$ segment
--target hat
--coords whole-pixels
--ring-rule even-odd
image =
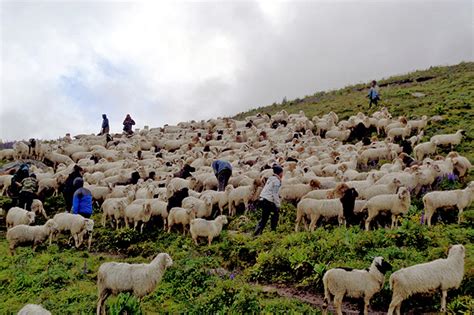
[[[274,173],[278,175],[282,173],[283,172],[283,168],[279,165],[278,164],[274,164],[272,167]]]
[[[73,182],[73,187],[77,188],[75,189],[83,187],[84,182],[82,178],[80,177],[76,177]]]

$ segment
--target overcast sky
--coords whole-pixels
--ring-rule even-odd
[[[344,86],[436,65],[446,65],[473,60],[473,9],[471,0],[423,1],[354,1],[186,1],[117,2],[113,1],[0,1],[1,55],[0,82],[0,139],[56,138],[67,133],[97,133],[100,129],[102,112],[109,115],[112,132],[120,132],[125,114],[130,113],[140,128],[144,125],[155,127],[193,119],[198,120],[221,116],[229,116],[248,109],[281,101],[284,96],[290,99]]]

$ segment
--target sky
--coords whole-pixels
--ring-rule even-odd
[[[141,129],[145,125],[156,127],[185,121],[230,116],[249,109],[315,93],[437,65],[450,65],[473,60],[473,5],[471,0],[428,1],[424,0],[266,1],[92,1],[88,0],[24,1],[0,0],[0,137],[3,141],[33,138],[56,139],[68,132],[73,135],[99,133],[103,112],[110,117],[111,132],[121,132],[123,119],[129,113]]]

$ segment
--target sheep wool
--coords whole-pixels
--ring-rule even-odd
[[[368,307],[370,303],[370,299],[383,288],[385,273],[391,270],[392,266],[381,257],[375,257],[371,265],[368,269],[361,270],[348,268],[336,268],[328,270],[323,276],[324,292],[325,296],[324,299],[323,310],[326,312],[328,305],[331,301],[331,296],[334,296],[334,304],[338,315],[342,315],[342,301],[345,295],[355,298],[363,297],[364,301],[364,314],[368,314]]]
[[[448,290],[458,288],[460,285],[464,276],[464,269],[465,247],[459,244],[452,246],[449,251],[447,259],[438,259],[431,262],[416,265],[398,270],[391,275],[389,282],[393,292],[391,302],[388,311],[388,315],[392,315],[393,313],[400,314],[401,305],[404,300],[416,293],[428,293],[441,289],[441,312],[446,312],[446,299]]]
[[[51,315],[51,313],[40,305],[34,304],[27,304],[16,314],[19,315]]]
[[[197,241],[198,237],[208,237],[208,245],[210,246],[212,242],[213,238],[219,236],[222,230],[223,226],[228,223],[227,219],[225,215],[220,215],[215,220],[211,220],[199,219],[201,218],[191,220],[190,225],[190,232],[193,240],[197,246],[199,241]]]
[[[99,268],[97,277],[98,295],[97,314],[106,314],[105,303],[106,299],[111,295],[116,295],[122,292],[132,292],[136,297],[140,299],[146,295],[154,291],[157,285],[161,280],[166,269],[172,266],[173,262],[172,258],[166,253],[160,253],[148,264],[133,264],[113,262],[104,263]]]
[[[6,238],[9,243],[9,251],[12,256],[15,252],[15,248],[21,245],[29,243],[33,243],[32,249],[35,250],[37,246],[42,243],[54,234],[58,229],[58,225],[53,219],[49,219],[44,225],[39,226],[19,225],[14,227],[7,231]]]
[[[29,225],[35,222],[35,213],[32,211],[28,211],[18,207],[12,207],[8,212],[6,218],[6,224],[7,228],[11,228],[15,226],[24,224],[25,225]]]

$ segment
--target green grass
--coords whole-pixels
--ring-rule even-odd
[[[4,229],[0,233],[0,289],[2,293],[0,304],[0,314],[14,314],[26,303],[40,303],[55,314],[94,314],[96,305],[96,278],[99,265],[107,261],[148,262],[159,252],[168,252],[174,260],[174,266],[168,270],[158,288],[140,302],[126,294],[108,300],[109,314],[152,314],[156,313],[225,314],[260,313],[275,314],[318,314],[319,310],[297,300],[279,297],[274,293],[263,292],[255,283],[283,284],[322,295],[322,276],[327,269],[337,266],[367,268],[374,256],[382,255],[391,262],[395,270],[418,263],[445,257],[449,244],[464,243],[467,250],[464,280],[460,288],[448,292],[448,308],[451,314],[474,314],[474,228],[474,206],[465,211],[462,225],[455,224],[457,218],[449,212],[442,214],[448,223],[444,224],[437,223],[430,229],[420,224],[420,200],[414,200],[412,209],[402,221],[401,227],[393,231],[382,229],[366,232],[354,227],[348,229],[326,222],[314,232],[294,232],[295,210],[293,206],[284,204],[281,213],[280,223],[276,232],[266,232],[258,238],[250,237],[259,217],[259,213],[250,213],[248,221],[233,218],[220,237],[209,247],[205,245],[195,246],[189,236],[184,237],[176,233],[167,234],[156,228],[148,228],[143,236],[132,230],[115,231],[96,225],[92,252],[71,248],[66,237],[62,237],[50,247],[39,247],[34,254],[29,247],[18,248],[16,257],[8,257]],[[383,106],[387,106],[394,116],[401,115],[416,117],[441,113],[444,118],[443,122],[428,125],[427,137],[440,132],[452,132],[461,128],[467,131],[468,136],[456,150],[474,161],[473,138],[474,63],[462,63],[452,67],[437,67],[379,81],[381,85],[392,83],[381,88]],[[273,113],[285,108],[291,114],[303,109],[307,116],[320,115],[334,110],[342,120],[360,111],[367,112],[366,85],[361,84],[334,91],[317,93],[302,99],[260,108],[237,116],[241,118],[259,111]],[[402,308],[417,313],[439,311],[440,297],[437,293],[432,295],[417,295],[404,302]],[[373,298],[372,304],[376,310],[386,311],[390,300],[390,292],[387,281],[382,291]],[[50,215],[63,210],[64,204],[61,197],[46,199],[45,207]],[[1,196],[0,207],[8,208],[9,199]],[[410,95],[414,92],[426,93],[426,97],[416,98]],[[224,267],[225,273],[217,276],[213,270]],[[100,223],[100,215],[96,208],[93,219]],[[424,77],[434,77],[421,83],[415,80]]]

